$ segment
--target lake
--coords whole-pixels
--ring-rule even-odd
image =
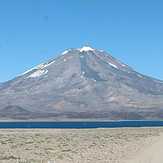
[[[71,129],[78,129],[95,128],[111,128],[128,127],[159,127],[163,126],[163,121],[103,121],[99,122],[93,121],[95,122],[90,121],[88,122],[0,122],[0,128],[36,128],[61,128],[66,129],[64,128]]]

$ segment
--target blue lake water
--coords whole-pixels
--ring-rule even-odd
[[[97,128],[111,128],[128,127],[159,127],[163,126],[163,121],[108,121],[94,122],[90,121],[92,122],[0,122],[0,128],[62,128],[73,129],[78,128],[76,129]]]

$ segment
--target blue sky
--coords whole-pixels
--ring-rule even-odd
[[[112,53],[113,56],[128,64],[140,72],[163,80],[163,0],[1,0],[0,3],[0,82],[8,80],[28,69],[48,59],[56,56],[65,49],[70,48],[80,47],[88,43],[92,45],[93,47],[103,49]]]

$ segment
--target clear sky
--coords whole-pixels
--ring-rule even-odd
[[[92,45],[93,47],[103,49],[112,53],[113,56],[118,58],[131,66],[140,72],[163,80],[163,0],[0,0],[0,82],[8,80],[28,69],[54,56],[56,56],[65,49],[80,47],[88,43]]]

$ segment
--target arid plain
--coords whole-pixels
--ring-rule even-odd
[[[150,163],[162,163],[162,154],[158,152],[163,150],[163,128],[120,128],[116,129],[0,129],[0,163]]]

